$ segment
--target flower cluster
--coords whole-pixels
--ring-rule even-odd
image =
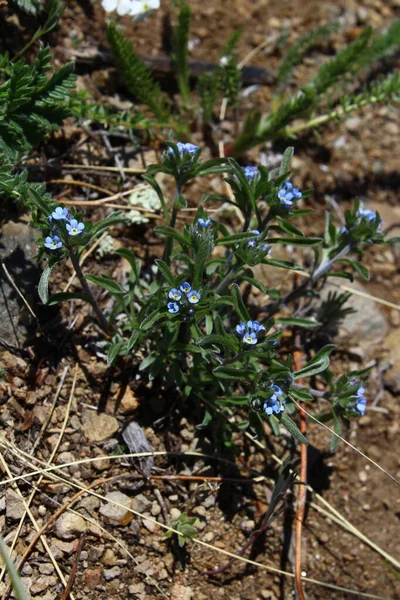
[[[284,411],[285,407],[285,403],[279,399],[285,394],[278,385],[272,384],[269,389],[274,392],[271,397],[266,400],[263,407],[264,412],[268,415],[272,415],[273,413],[278,414]]]
[[[302,198],[302,192],[300,192],[298,188],[293,187],[293,183],[286,181],[283,185],[278,192],[278,197],[281,203],[284,207],[289,208],[293,205],[293,201]]]
[[[271,250],[271,248],[269,244],[265,243],[260,243],[259,241],[255,240],[250,240],[247,245],[251,248],[257,248],[257,250],[260,250],[268,254]],[[252,233],[258,236],[261,236],[261,233],[257,230],[251,230],[250,233]]]
[[[260,333],[265,332],[265,328],[257,321],[253,321],[249,320],[247,324],[244,322],[240,322],[236,327],[236,331],[239,335],[243,336],[242,339],[243,343],[251,345],[255,345],[258,341],[257,334]]]
[[[65,226],[67,233],[71,236],[75,236],[81,234],[85,227],[84,223],[80,222],[76,219],[70,216],[67,208],[57,207],[47,218],[48,222],[56,221],[57,222],[66,221]],[[56,233],[57,230],[53,228],[52,234],[46,237],[44,245],[47,249],[53,250],[61,248],[63,244],[60,238]]]
[[[362,417],[365,413],[366,409],[367,400],[364,395],[365,389],[361,384],[356,393],[356,399],[354,405],[354,410],[360,414]]]
[[[180,305],[186,306],[191,305],[197,304],[200,300],[201,296],[200,292],[192,289],[191,285],[187,282],[183,282],[179,288],[171,288],[168,294],[168,297],[171,301],[167,303],[167,308],[170,313],[174,314],[178,313],[180,309]]]
[[[116,11],[119,16],[129,15],[135,17],[135,20],[140,20],[153,10],[160,8],[160,0],[102,0],[102,6],[106,12],[111,12]]]
[[[177,146],[180,156],[187,155],[193,155],[199,150],[199,146],[195,145],[196,144],[189,143],[177,142],[176,146]],[[170,154],[174,154],[173,148],[169,148],[168,151]]]
[[[252,181],[259,173],[259,171],[257,167],[255,166],[247,166],[242,168],[245,176],[248,181]]]
[[[198,218],[197,223],[198,227],[199,227],[203,229],[208,229],[211,225],[212,222],[211,219]]]
[[[373,224],[377,217],[377,213],[371,210],[367,209],[359,208],[357,213],[357,217],[355,223],[349,228],[357,227],[362,221],[367,222]],[[340,230],[341,233],[348,234],[350,229],[344,225]],[[382,219],[377,226],[380,231],[382,228]]]

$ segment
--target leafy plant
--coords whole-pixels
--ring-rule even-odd
[[[67,63],[58,70],[53,69],[50,65],[52,56],[49,48],[41,45],[37,57],[30,65],[23,58],[14,63],[8,59],[4,60],[0,83],[0,151],[7,159],[15,161],[42,141],[49,132],[57,130],[62,121],[71,114],[66,102],[71,90],[75,86],[74,63]],[[47,76],[50,71],[52,76]]]
[[[171,522],[171,527],[180,533],[176,534],[169,530],[164,535],[165,538],[168,539],[175,535],[177,536],[178,543],[181,548],[185,545],[187,539],[191,539],[195,536],[196,530],[193,524],[196,522],[196,518],[188,518],[186,514],[182,512],[182,514]]]

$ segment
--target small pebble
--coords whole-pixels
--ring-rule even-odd
[[[113,567],[103,571],[104,576],[107,581],[110,581],[120,576],[121,572],[121,571],[120,567],[116,566]]]

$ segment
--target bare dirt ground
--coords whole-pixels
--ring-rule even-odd
[[[95,489],[98,496],[87,495],[77,498],[72,506],[81,516],[67,512],[46,533],[47,543],[67,581],[75,564],[74,598],[90,599],[169,598],[180,600],[217,598],[233,600],[284,600],[294,597],[291,577],[237,561],[222,575],[211,577],[205,571],[224,565],[228,558],[214,549],[237,553],[260,522],[267,508],[278,458],[286,456],[292,443],[289,437],[275,438],[268,432],[265,451],[241,434],[234,434],[234,448],[221,455],[229,464],[194,456],[161,455],[155,458],[155,479],[134,479],[138,466],[112,457],[124,450],[120,433],[130,419],[138,421],[155,451],[213,453],[212,442],[204,431],[195,428],[200,418],[188,409],[171,410],[174,401],[136,378],[135,358],[122,370],[108,368],[97,344],[98,334],[88,308],[64,306],[61,310],[39,306],[35,289],[40,273],[34,262],[34,237],[27,227],[27,216],[13,208],[1,216],[0,259],[14,258],[14,277],[37,310],[40,328],[15,297],[14,329],[2,307],[1,337],[24,350],[19,354],[0,350],[0,366],[6,370],[0,409],[1,439],[16,446],[3,453],[2,479],[31,470],[27,453],[46,463],[56,448],[54,463],[62,464],[93,457],[105,457],[99,462],[72,465],[64,469],[66,481],[19,479],[16,486],[26,500],[36,488],[30,511],[39,528],[78,491],[72,485],[87,486],[104,479]],[[309,133],[289,143],[295,145],[294,178],[299,187],[315,189],[307,204],[315,208],[319,217],[307,223],[309,233],[322,233],[323,212],[332,197],[342,210],[356,196],[381,214],[385,224],[397,236],[400,222],[398,153],[400,128],[396,111],[381,105],[326,127],[318,136]],[[319,44],[296,75],[302,82],[322,59],[350,40],[368,23],[379,30],[400,14],[398,0],[354,2],[239,0],[192,0],[193,22],[191,33],[192,59],[214,62],[234,27],[243,27],[239,55],[244,56],[269,36],[274,40],[286,31],[293,42],[303,31],[337,18],[343,26],[332,42]],[[367,393],[370,409],[345,433],[348,440],[399,479],[400,311],[367,299],[357,300],[358,313],[347,320],[333,361],[337,372],[375,362]],[[329,454],[330,434],[316,425],[309,425],[309,482],[316,492],[373,542],[400,561],[400,503],[397,485],[343,443],[335,455]],[[308,600],[362,598],[362,592],[390,599],[400,598],[399,573],[366,543],[339,525],[330,511],[315,495],[310,493],[303,540],[303,569],[309,578],[360,592],[354,595],[307,582],[305,587]],[[90,163],[92,156],[114,167],[114,158],[89,133],[67,123],[60,134],[55,135],[39,149],[32,175],[45,181],[70,177],[116,192],[141,181],[132,174],[122,183],[117,175],[64,169],[63,163]],[[60,26],[49,38],[59,65],[78,53],[84,56],[106,47],[104,14],[98,1],[69,1]],[[285,511],[245,556],[273,568],[293,573],[293,504],[290,496]],[[400,305],[399,245],[370,249],[363,260],[371,271],[371,282],[363,283],[362,291]],[[52,600],[61,599],[63,587],[43,543],[39,542],[21,572],[33,598]],[[162,39],[169,2],[162,2],[162,8],[145,23],[134,25],[122,18],[139,53],[156,56],[164,53]],[[129,100],[110,66],[79,72],[79,84],[99,98],[112,97],[119,103]],[[152,261],[161,251],[151,223],[113,232],[117,242],[131,247],[143,260]],[[0,487],[0,531],[10,547],[24,509],[18,491],[9,485]],[[175,542],[165,540],[162,527],[183,512],[196,518],[196,537],[215,549],[190,542],[181,550]],[[87,188],[53,183],[48,186],[58,198],[87,200],[101,197]],[[272,92],[264,85],[242,101],[239,119],[252,107],[267,109]],[[251,63],[273,71],[281,59],[281,47],[273,41]],[[6,20],[2,23],[3,41],[17,50],[26,25]],[[31,520],[26,518],[16,545],[16,557],[21,557],[35,536]],[[100,266],[117,279],[124,276],[124,266],[107,256]],[[60,291],[71,274],[67,267],[58,271],[52,281],[52,291]],[[204,189],[195,182],[188,195],[196,206]],[[229,114],[224,134],[230,142],[233,116]],[[150,163],[158,149],[144,148],[144,159]],[[94,274],[99,267],[91,256],[84,267]],[[261,149],[265,153],[281,151],[285,143]],[[95,219],[105,215],[103,208],[87,211]],[[141,157],[128,155],[126,166],[140,163]],[[259,162],[259,150],[250,152],[248,159]],[[108,504],[107,496],[128,508]],[[198,481],[195,477],[214,477],[221,480]],[[267,272],[272,281],[281,275]],[[242,476],[246,482],[229,481]],[[144,516],[132,515],[130,508]]]

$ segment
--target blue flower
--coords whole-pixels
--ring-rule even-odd
[[[167,305],[168,312],[175,314],[179,312],[179,305],[175,302],[169,302]]]
[[[66,224],[66,228],[70,236],[75,236],[81,233],[84,229],[85,225],[81,222],[79,223],[76,219],[72,219]]]
[[[278,197],[282,205],[288,208],[292,206],[294,200],[301,199],[302,195],[298,188],[294,188],[292,182],[286,181],[283,185],[278,192]]]
[[[172,288],[169,292],[167,297],[173,300],[180,300],[182,295],[180,291],[178,289],[174,288]]]
[[[197,225],[202,228],[205,229],[209,228],[211,224],[211,219],[207,219],[199,218],[197,221]]]
[[[187,296],[189,303],[193,304],[197,304],[200,300],[201,294],[197,291],[191,289],[187,294]]]
[[[200,147],[196,145],[191,143],[185,143],[179,142],[175,145],[177,145],[179,153],[181,156],[187,154],[192,155],[196,153],[199,148]]]
[[[243,167],[243,171],[246,178],[246,179],[250,181],[254,179],[259,173],[259,171],[257,167],[253,166],[245,166],[247,167]]]
[[[273,384],[270,386],[270,390],[274,392],[271,397],[265,401],[263,409],[267,415],[272,415],[273,413],[278,414],[284,411],[285,407],[284,401],[279,400],[284,394],[282,390],[277,385]]]
[[[358,396],[355,403],[355,410],[362,416],[365,414],[367,402],[366,398],[363,396]]]
[[[180,285],[180,291],[187,294],[191,289],[191,285],[187,282],[182,282]]]
[[[362,417],[365,413],[366,409],[367,401],[364,395],[365,391],[365,388],[361,385],[358,389],[356,393],[356,398],[354,407],[355,411],[359,413]]]
[[[244,322],[240,322],[236,327],[236,331],[239,335],[243,335],[245,334],[247,330],[246,325]]]
[[[250,240],[248,243],[248,247],[255,247],[257,242],[255,241],[257,240]],[[248,232],[258,236],[260,235],[260,232],[257,230],[251,230]]]
[[[364,209],[360,208],[358,212],[358,215],[362,218],[364,218],[368,220],[369,221],[374,221],[376,218],[376,213],[368,209]]]
[[[68,210],[67,208],[57,207],[50,215],[52,219],[59,220],[67,220],[68,216]]]
[[[260,325],[261,324],[257,321],[253,321],[249,320],[247,323],[247,327],[249,330],[257,333],[261,331],[265,331],[265,330],[264,326]]]
[[[58,249],[58,248],[62,247],[62,243],[60,239],[57,235],[52,236],[54,237],[48,236],[45,239],[45,241],[44,246],[49,249],[52,250]]]
[[[255,332],[251,332],[247,331],[246,332],[242,339],[243,343],[251,345],[257,344],[257,337]]]

